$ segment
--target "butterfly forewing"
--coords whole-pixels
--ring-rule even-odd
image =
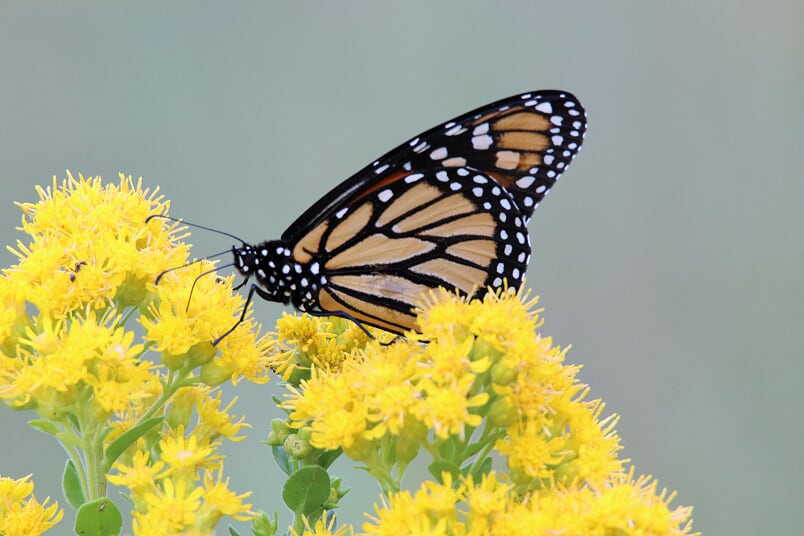
[[[471,111],[425,132],[392,150],[339,185],[303,213],[283,234],[282,239],[297,239],[334,212],[368,194],[398,180],[407,173],[438,167],[475,169],[491,177],[510,192],[526,219],[530,219],[534,209],[579,151],[586,128],[585,113],[579,101],[571,93],[555,90],[544,90],[506,98]]]

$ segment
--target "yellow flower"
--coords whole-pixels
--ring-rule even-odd
[[[474,396],[470,395],[470,389],[474,383],[474,376],[468,375],[453,382],[445,384],[437,384],[428,380],[422,380],[420,386],[422,397],[414,407],[412,413],[428,427],[433,430],[437,437],[445,439],[450,435],[456,435],[463,439],[465,427],[478,427],[482,421],[482,416],[472,412],[473,408],[481,407],[487,402],[489,397],[488,393],[480,393]]]
[[[169,479],[161,480],[161,488],[157,488],[154,492],[146,493],[145,500],[148,506],[147,512],[137,511],[132,511],[134,533],[146,536],[157,534],[180,534],[187,528],[195,526],[197,512],[200,507],[204,490],[200,487],[189,488],[185,480],[180,480],[176,483]]]
[[[382,505],[375,505],[375,515],[367,514],[369,521],[363,524],[363,536],[394,536],[403,534],[445,536],[449,534],[447,519],[435,517],[407,491],[402,491],[387,497],[381,497]]]
[[[238,327],[221,341],[216,349],[210,344],[238,321],[245,304],[242,296],[231,292],[233,276],[217,279],[210,274],[196,279],[193,274],[200,275],[213,269],[214,265],[205,261],[197,263],[197,269],[170,272],[164,276],[156,289],[158,300],[149,307],[149,316],[139,319],[145,331],[145,339],[154,342],[154,349],[162,353],[162,362],[173,371],[185,367],[202,366],[201,379],[209,385],[214,385],[243,376],[256,383],[268,382],[267,339],[260,340],[256,334],[259,328],[255,323],[250,308]]]
[[[222,410],[220,409],[222,392],[218,391],[213,395],[208,389],[203,389],[199,394],[195,408],[199,417],[199,422],[194,431],[196,435],[214,440],[221,436],[223,436],[232,441],[241,441],[246,437],[237,435],[242,429],[252,427],[245,422],[243,417],[236,421],[234,416],[228,413],[237,401],[236,397]]]
[[[184,426],[180,426],[175,430],[164,436],[160,442],[160,457],[165,463],[171,474],[179,478],[193,476],[203,468],[212,470],[217,469],[220,465],[222,457],[214,452],[216,446],[204,440],[200,441],[196,435],[192,434],[184,438],[185,432]]]
[[[137,450],[134,454],[132,462],[130,466],[119,463],[115,464],[115,469],[120,473],[116,474],[110,474],[108,478],[110,482],[116,485],[128,487],[131,492],[132,497],[141,497],[148,493],[154,493],[156,490],[156,483],[167,475],[168,471],[165,467],[165,462],[159,460],[152,462],[150,458],[150,454],[146,451]]]
[[[213,529],[222,516],[229,516],[242,521],[248,520],[254,517],[255,513],[250,510],[252,505],[243,502],[244,499],[250,496],[252,492],[248,492],[238,495],[228,488],[229,479],[223,479],[219,470],[215,479],[209,471],[205,473],[203,485],[204,489],[203,499],[205,504],[199,511],[199,518],[203,519],[203,525]]]
[[[466,506],[465,515],[474,532],[487,533],[492,526],[498,513],[505,511],[511,490],[511,486],[501,481],[495,471],[483,476],[480,483],[476,483],[470,478],[465,478],[462,482],[462,487],[461,491],[462,499]]]
[[[338,371],[346,362],[356,359],[370,341],[368,335],[354,323],[335,317],[312,317],[308,315],[295,316],[284,313],[276,325],[277,332],[271,348],[270,366],[277,373],[281,375],[284,381],[297,385],[302,379],[308,379],[311,367],[327,370]],[[367,328],[377,340],[388,341],[390,334],[374,328]]]
[[[174,235],[178,225],[164,225],[160,222],[144,223],[149,215],[166,211],[169,205],[156,193],[142,188],[141,180],[135,184],[132,179],[120,174],[120,185],[104,185],[99,177],[87,179],[80,175],[77,180],[68,173],[68,179],[59,184],[55,176],[51,186],[46,189],[38,187],[40,200],[36,203],[18,203],[24,214],[21,230],[33,238],[27,245],[18,240],[16,248],[10,250],[20,258],[19,264],[8,271],[8,275],[23,289],[26,301],[35,305],[41,315],[61,319],[71,312],[87,305],[101,309],[114,300],[123,306],[139,304],[147,295],[147,289],[157,274],[169,267],[183,263],[187,254],[186,246],[176,245]]]
[[[466,476],[456,489],[447,478],[444,484],[426,482],[414,495],[405,490],[382,499],[382,505],[375,505],[375,512],[363,526],[366,535],[409,534],[422,529],[440,534],[483,535],[561,534],[571,536],[583,536],[593,534],[619,534],[625,536],[672,536],[691,535],[691,507],[668,507],[673,495],[664,490],[657,492],[657,484],[648,475],[634,479],[632,470],[628,474],[618,473],[599,487],[580,486],[563,488],[549,487],[521,497],[494,472],[483,477],[479,484]]]
[[[39,535],[57,524],[63,518],[63,510],[59,509],[57,501],[47,507],[50,498],[46,498],[42,503],[38,502],[33,494],[34,484],[31,480],[31,475],[18,479],[14,479],[7,477],[0,477],[0,534],[9,535]]]
[[[7,402],[21,406],[33,401],[42,415],[58,419],[60,414],[66,411],[90,411],[102,419],[130,408],[133,399],[147,396],[147,385],[152,378],[151,363],[139,359],[144,347],[134,343],[134,334],[116,326],[121,318],[109,314],[99,319],[94,311],[88,311],[85,317],[76,313],[69,320],[53,321],[46,317],[40,318],[35,326],[28,329],[26,335],[18,339],[17,354],[17,365],[3,374],[6,383],[0,394]]]
[[[348,525],[343,525],[339,527],[335,527],[336,517],[334,514],[328,514],[325,512],[315,523],[311,525],[307,517],[303,517],[304,529],[300,532],[296,531],[292,526],[289,533],[295,536],[345,536],[354,534],[353,528]]]

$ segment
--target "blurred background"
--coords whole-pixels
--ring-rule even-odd
[[[171,214],[238,234],[251,242],[275,237],[316,198],[380,154],[425,129],[484,103],[530,89],[561,88],[577,94],[588,110],[590,125],[583,151],[530,224],[534,253],[527,280],[546,309],[543,331],[562,345],[573,344],[568,360],[585,365],[580,378],[619,415],[623,450],[640,472],[657,476],[660,486],[679,491],[674,504],[694,505],[695,528],[709,535],[801,534],[804,424],[802,328],[804,324],[804,156],[804,3],[799,1],[719,2],[407,2],[403,3],[339,2],[4,2],[0,14],[0,244],[15,244],[21,214],[12,201],[35,201],[34,185],[65,177],[65,169],[116,181],[118,171],[137,176],[172,200]],[[254,426],[245,442],[228,445],[226,467],[236,491],[254,490],[251,502],[265,510],[283,509],[276,489],[281,475],[264,445],[277,383],[259,387],[239,384],[236,411]],[[33,414],[0,411],[0,475],[19,477],[33,472],[39,498],[49,495],[65,505],[59,485],[64,456],[57,445],[25,424]],[[353,484],[340,519],[360,524],[379,491],[344,459],[337,468]],[[197,256],[228,248],[231,244],[217,235],[194,233]],[[258,303],[257,316],[269,330],[283,309]],[[52,534],[71,534],[70,515]],[[14,257],[3,249],[0,266],[12,265]]]

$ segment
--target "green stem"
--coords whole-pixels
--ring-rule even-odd
[[[70,455],[74,462],[81,481],[85,499],[89,501],[105,496],[106,488],[105,472],[103,468],[103,449],[101,433],[104,427],[102,423],[96,423],[88,413],[88,409],[93,406],[89,401],[84,399],[84,403],[79,404],[80,409],[76,415],[78,430],[74,431],[75,439],[75,444],[79,445],[79,450]],[[91,393],[85,390],[83,398],[88,398]]]
[[[303,515],[296,513],[294,513],[293,529],[296,534],[304,534],[304,528]]]

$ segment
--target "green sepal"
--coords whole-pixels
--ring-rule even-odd
[[[251,531],[253,536],[275,536],[278,528],[278,520],[277,513],[274,511],[273,520],[271,520],[265,512],[259,512],[256,517],[252,519],[252,524]]]
[[[327,469],[340,457],[343,452],[342,448],[339,448],[335,450],[329,450],[322,453],[319,457],[317,461],[318,465],[326,469]]]
[[[293,469],[291,461],[289,456],[287,452],[283,446],[272,446],[272,453],[277,464],[284,473],[289,476],[293,473]]]

